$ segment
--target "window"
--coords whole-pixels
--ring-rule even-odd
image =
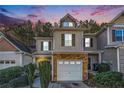
[[[70,64],[75,64],[75,62],[74,61],[70,61]]]
[[[50,41],[41,41],[41,51],[47,51],[51,50],[52,44],[51,46],[52,42]]]
[[[5,64],[9,64],[11,62],[7,60],[6,62],[5,60]]]
[[[69,64],[69,62],[67,61],[65,61],[64,64]]]
[[[79,61],[77,61],[76,64],[81,64],[81,62]]]
[[[11,64],[15,64],[15,60],[13,60],[12,59]]]
[[[48,51],[49,49],[49,42],[48,41],[44,41],[43,44],[43,49],[44,51]]]
[[[4,64],[4,60],[0,60],[0,64]]]
[[[63,22],[63,27],[73,27],[73,23],[71,22]]]
[[[113,32],[113,41],[115,41],[124,42],[124,30],[120,29],[122,30],[115,30],[111,31]]]
[[[65,41],[64,39],[65,43],[65,46],[72,46],[72,34],[65,34]]]
[[[85,47],[90,47],[90,41],[91,43],[90,39],[91,38],[85,38]]]
[[[60,61],[59,64],[63,64],[63,61]]]

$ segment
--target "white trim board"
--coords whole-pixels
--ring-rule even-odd
[[[117,48],[117,64],[118,72],[120,72],[120,61],[119,52],[119,48]]]

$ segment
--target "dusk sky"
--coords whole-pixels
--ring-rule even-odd
[[[25,20],[30,19],[31,21],[35,21],[40,20],[43,22],[49,22],[47,21],[54,23],[54,22],[58,22],[60,18],[62,18],[65,14],[69,13],[77,19],[80,20],[93,19],[97,21],[97,23],[108,22],[113,18],[120,12],[124,10],[124,6],[116,5],[118,6],[111,5],[107,6],[101,5],[97,6],[99,5],[80,5],[82,6],[74,5],[76,6],[68,5],[69,6],[62,5],[64,6],[60,5],[58,6],[54,5],[50,6],[51,5],[45,6],[34,6],[30,5],[32,6],[27,5],[29,6],[24,5],[20,6],[21,5],[12,6],[14,5],[2,6],[1,4],[0,9],[0,13],[2,13],[8,16],[21,19]]]

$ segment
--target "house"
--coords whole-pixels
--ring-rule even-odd
[[[37,50],[34,54],[35,60],[36,62],[41,59],[45,57],[49,58],[51,59],[52,71],[52,80],[55,81],[82,81],[87,79],[88,77],[88,53],[86,52],[84,52],[83,41],[84,36],[83,31],[87,30],[85,29],[79,28],[78,25],[77,20],[69,14],[68,14],[61,18],[60,20],[60,24],[55,26],[53,30],[53,36],[49,37],[35,37],[36,43],[36,50]]]
[[[0,32],[0,69],[4,69],[8,67],[15,66],[23,66],[28,64],[32,62],[33,62],[33,58],[31,54],[31,52],[28,48],[18,41],[10,36],[11,35],[6,34],[2,32]]]
[[[65,15],[62,19],[61,17],[59,24],[55,24],[54,28],[53,29],[53,36],[47,37],[35,37],[36,43],[36,50],[37,50],[34,54],[34,59],[36,62],[41,59],[44,58],[49,58],[51,62],[52,68],[52,81],[82,81],[87,79],[88,77],[88,71],[91,70],[96,70],[96,64],[101,63],[109,63],[112,71],[117,71],[123,73],[124,73],[124,11],[123,11],[112,20],[108,25],[104,26],[101,30],[96,33],[83,33],[88,29],[82,28],[80,28],[80,24],[78,22],[74,17],[69,14]]]
[[[101,62],[106,62],[110,64],[111,64],[111,70],[120,72],[124,74],[124,11],[123,11],[120,13],[111,21],[110,22],[107,27],[102,28],[101,31],[100,30],[97,34],[97,42],[98,50],[102,50],[103,51],[101,60],[103,61]]]

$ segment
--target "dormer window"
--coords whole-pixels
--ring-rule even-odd
[[[63,22],[63,27],[73,27],[73,22]]]

